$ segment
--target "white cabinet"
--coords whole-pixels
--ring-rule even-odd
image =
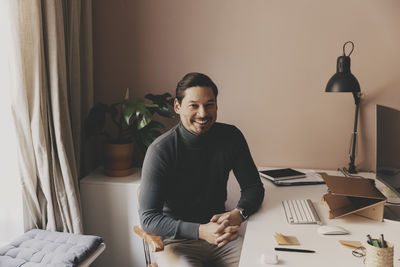
[[[84,233],[101,236],[106,244],[106,248],[100,257],[90,266],[97,267],[108,267],[112,266],[125,267],[140,267],[145,265],[142,242],[140,238],[135,235],[133,231],[133,225],[140,225],[137,209],[137,189],[140,183],[141,169],[136,169],[132,175],[124,177],[109,177],[104,175],[102,168],[99,168],[80,181],[80,189],[82,206]]]

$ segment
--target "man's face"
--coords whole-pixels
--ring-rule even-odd
[[[177,114],[179,114],[184,127],[191,132],[195,134],[203,134],[209,130],[216,120],[217,116],[217,103],[213,91],[210,87],[204,87],[198,86],[194,87],[186,88],[185,92],[181,105],[176,98],[174,104],[174,109]]]

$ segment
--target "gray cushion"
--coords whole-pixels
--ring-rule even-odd
[[[102,238],[96,236],[82,235],[66,233],[45,231],[46,230],[33,229],[24,234],[5,247],[0,248],[0,267],[37,267],[41,266],[68,267],[76,266],[80,262],[87,258],[92,252],[94,252],[103,241]]]

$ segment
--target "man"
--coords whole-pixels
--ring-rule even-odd
[[[164,237],[164,253],[158,254],[158,261],[165,261],[171,266],[178,266],[178,261],[183,262],[183,266],[238,266],[240,257],[242,238],[237,236],[241,222],[256,211],[261,205],[264,195],[264,189],[244,136],[236,127],[216,122],[218,89],[209,77],[200,73],[189,73],[177,84],[174,110],[180,117],[180,123],[154,141],[146,153],[142,171],[141,190],[139,200],[141,225],[146,232]],[[241,188],[241,197],[235,209],[226,212],[224,204],[227,198],[227,180],[232,169]]]

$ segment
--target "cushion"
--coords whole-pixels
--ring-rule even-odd
[[[102,238],[95,236],[56,232],[52,232],[38,229],[34,229],[27,232],[9,244],[4,247],[0,248],[0,267],[37,267],[41,266],[68,267],[72,267],[81,262],[97,249],[99,245],[103,242]]]

